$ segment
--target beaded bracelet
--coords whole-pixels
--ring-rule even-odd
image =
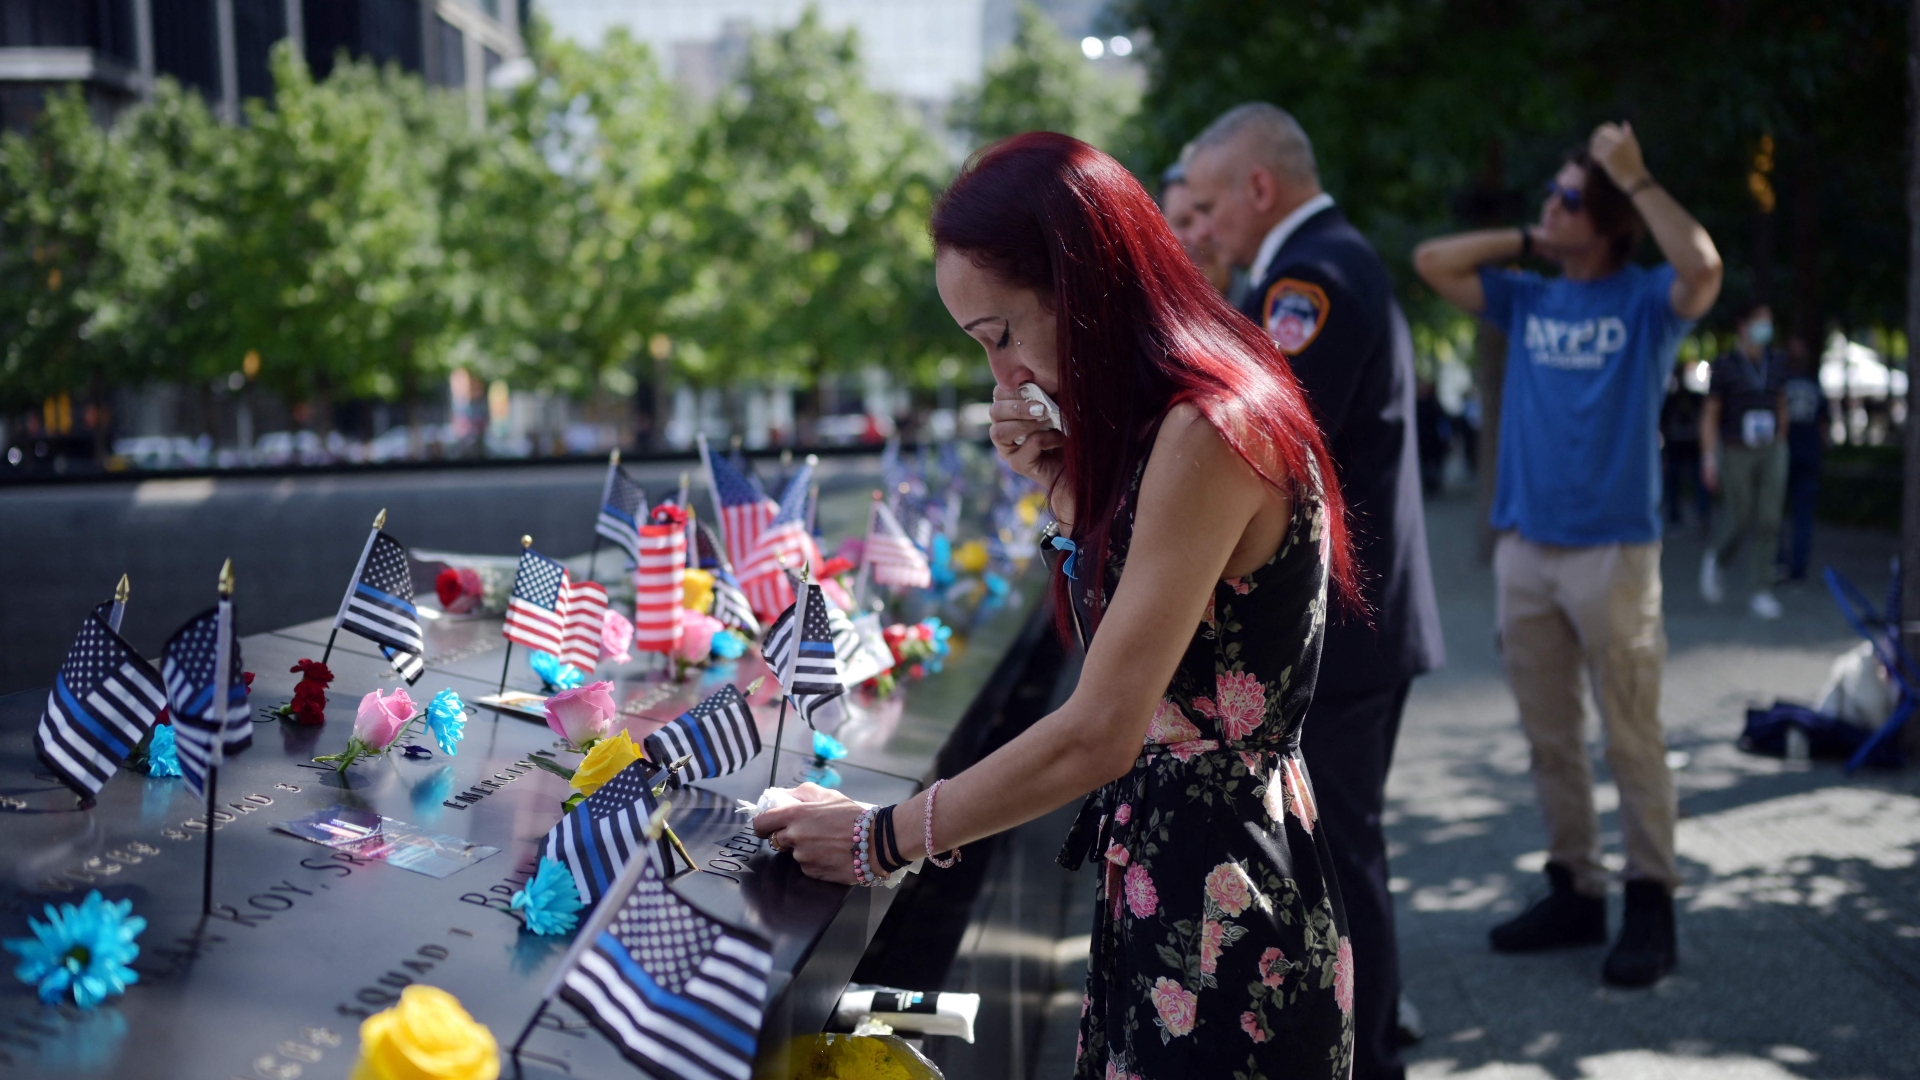
[[[951,855],[943,861],[935,852],[933,841],[933,822],[935,802],[938,792],[947,780],[942,779],[936,781],[929,790],[924,819],[924,834],[923,839],[927,859],[937,867],[944,868],[950,867],[960,860],[961,854],[959,847],[952,849]]]
[[[871,850],[872,834],[872,824],[878,809],[870,806],[856,820],[853,830],[853,845],[851,849],[855,884],[870,888],[880,884],[883,878],[874,872]]]

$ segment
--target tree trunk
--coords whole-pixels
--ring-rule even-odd
[[[1496,487],[1503,386],[1508,340],[1504,332],[1483,321],[1478,321],[1475,340],[1475,381],[1481,405],[1481,423],[1476,437],[1475,466],[1478,555],[1483,563],[1491,563],[1495,537],[1490,518]]]
[[[1910,15],[1909,81],[1908,98],[1909,148],[1907,197],[1909,218],[1910,258],[1907,323],[1908,347],[1906,366],[1909,377],[1907,411],[1904,426],[1904,488],[1901,548],[1901,638],[1909,655],[1920,657],[1920,380],[1913,377],[1920,369],[1915,362],[1916,347],[1920,347],[1920,0],[1915,0]],[[1920,721],[1907,724],[1907,746],[1920,742]]]

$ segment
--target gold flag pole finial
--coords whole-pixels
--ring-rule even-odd
[[[657,840],[666,826],[667,820],[673,805],[671,801],[662,800],[650,816],[643,830],[645,836],[651,840]]]
[[[376,530],[383,529],[386,520],[387,510],[383,507],[377,515],[373,523],[372,528]]]
[[[123,573],[116,587],[114,594],[114,601],[123,605],[128,601],[130,594],[130,580],[127,574]]]
[[[616,466],[620,464],[621,460],[621,453],[620,449],[616,447],[610,451],[610,464]]]
[[[521,538],[521,542],[523,549],[530,549],[532,543],[532,539],[530,535],[523,535]]]
[[[219,594],[224,599],[230,599],[234,593],[235,583],[232,560],[228,558],[224,563],[219,575]]]

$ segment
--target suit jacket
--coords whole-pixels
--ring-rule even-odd
[[[1357,697],[1391,687],[1444,664],[1444,651],[1427,547],[1418,460],[1413,353],[1409,326],[1394,297],[1388,271],[1374,248],[1337,207],[1328,207],[1304,221],[1279,249],[1265,276],[1245,298],[1242,311],[1266,329],[1293,365],[1329,447],[1348,507],[1355,555],[1372,622],[1336,604],[1326,635],[1316,693],[1327,698]]]

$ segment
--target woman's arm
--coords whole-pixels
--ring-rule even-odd
[[[1519,228],[1502,228],[1437,237],[1424,242],[1415,249],[1412,261],[1419,276],[1445,300],[1470,314],[1479,315],[1487,304],[1478,269],[1485,264],[1517,258],[1522,249],[1525,232]]]
[[[950,780],[942,789],[933,825],[936,850],[947,850],[1030,821],[1128,772],[1137,757],[1150,721],[1203,614],[1209,596],[1256,515],[1290,513],[1286,497],[1260,479],[1192,406],[1177,406],[1163,424],[1143,479],[1125,573],[1101,622],[1073,694],[1065,704],[987,758]],[[764,837],[776,834],[810,876],[845,883],[853,881],[848,845],[858,806],[840,795],[815,789],[802,796],[814,801],[767,812],[754,819],[755,832]],[[923,856],[925,793],[898,805],[893,819],[904,857]]]

